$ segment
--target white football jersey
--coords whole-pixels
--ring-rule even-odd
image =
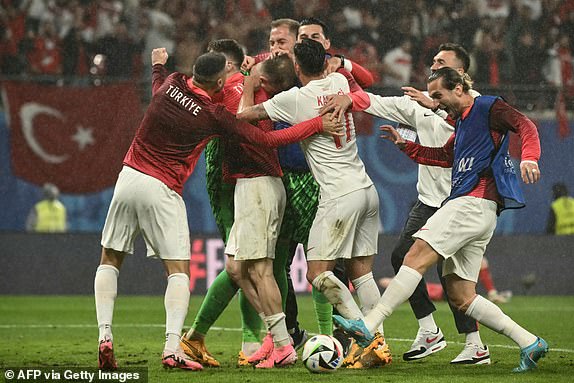
[[[454,132],[454,128],[444,120],[447,116],[445,111],[439,109],[436,113],[418,104],[408,96],[396,97],[384,97],[367,92],[372,105],[364,111],[370,114],[413,127],[416,130],[420,145],[431,147],[442,147]],[[450,194],[451,186],[451,168],[443,168],[436,166],[419,165],[417,188],[420,201],[426,205],[438,208]],[[470,93],[474,97],[480,96],[478,92],[471,89]]]
[[[315,134],[300,143],[312,173],[319,185],[322,199],[333,199],[351,192],[368,187],[373,184],[366,172],[363,162],[359,157],[356,143],[355,128],[351,113],[347,112],[345,116],[345,137],[334,137],[328,134]],[[293,88],[277,95],[262,104],[271,120],[276,121],[283,121],[293,125],[318,116],[320,108],[325,104],[328,96],[335,94],[346,94],[350,92],[349,85],[346,77],[338,73],[331,73],[323,79],[310,81],[306,86],[299,88]]]
[[[370,114],[411,126],[416,130],[420,145],[432,147],[442,147],[454,132],[454,128],[441,117],[430,110],[419,105],[408,96],[396,97],[384,97],[368,93],[372,105],[364,111]],[[417,189],[420,201],[426,205],[438,208],[451,192],[451,168],[443,168],[435,166],[418,165],[418,176]]]

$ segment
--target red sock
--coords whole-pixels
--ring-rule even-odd
[[[488,292],[489,292],[496,289],[495,288],[492,278],[491,274],[488,267],[487,267],[480,269],[479,276],[479,280]]]

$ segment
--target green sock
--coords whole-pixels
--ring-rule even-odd
[[[238,286],[235,285],[225,270],[223,270],[216,278],[208,290],[200,308],[196,316],[192,327],[198,332],[205,335],[206,334],[228,305],[238,290]]]
[[[288,284],[286,270],[286,265],[290,256],[289,242],[280,238],[279,238],[276,245],[275,254],[275,259],[273,263],[273,270],[275,279],[281,294],[283,312],[285,310],[287,296]]]
[[[319,328],[319,334],[332,335],[333,331],[333,323],[332,318],[333,312],[333,308],[323,293],[322,293],[314,287],[312,289],[312,294],[315,311],[315,313]]]
[[[242,290],[239,290],[239,302],[242,320],[242,342],[244,343],[261,342],[261,331],[263,327],[263,323],[259,315],[250,303],[245,295]]]

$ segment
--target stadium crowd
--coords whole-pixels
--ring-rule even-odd
[[[574,35],[574,0],[475,0],[469,1],[439,0],[435,1],[411,0],[398,2],[389,0],[363,0],[352,2],[336,0],[216,0],[212,1],[202,0],[2,0],[0,4],[0,68],[3,75],[30,75],[99,76],[141,78],[149,64],[149,53],[153,47],[165,46],[173,59],[170,68],[189,74],[193,62],[213,39],[233,37],[244,45],[248,54],[254,55],[266,49],[267,30],[271,20],[284,17],[296,19],[320,15],[333,28],[331,40],[336,51],[353,58],[375,74],[376,85],[395,87],[408,83],[419,84],[424,83],[432,56],[442,41],[458,42],[471,52],[473,62],[470,73],[478,85],[497,87],[506,84],[536,85],[545,84],[564,88],[568,97],[574,96],[574,83],[571,40]]]

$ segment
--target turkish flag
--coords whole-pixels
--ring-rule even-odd
[[[126,83],[93,87],[64,87],[18,82],[3,82],[4,93],[11,139],[11,161],[14,175],[38,185],[48,182],[55,183],[63,193],[85,193],[96,192],[114,185],[122,165],[123,158],[130,144],[141,117],[140,99],[134,84]]]

